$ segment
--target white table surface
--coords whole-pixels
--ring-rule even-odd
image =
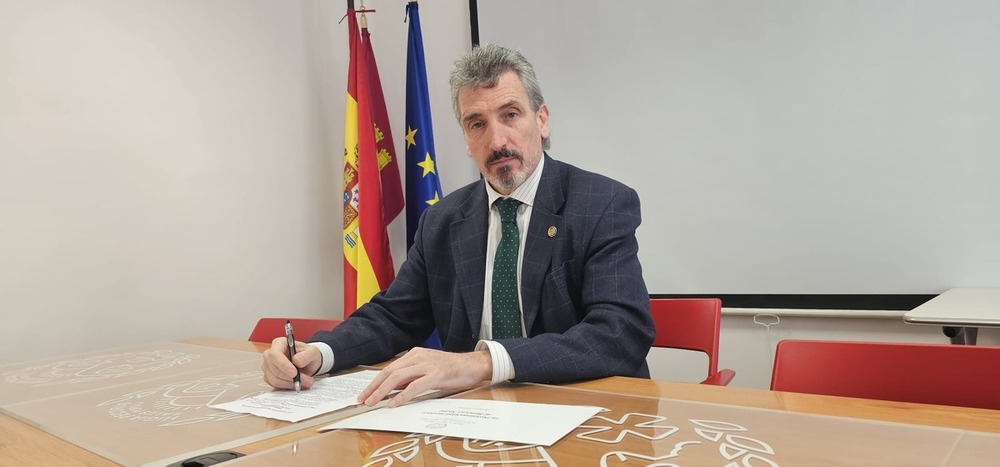
[[[914,324],[928,324],[979,327],[1000,327],[1000,288],[953,288],[943,293],[908,312],[903,315],[904,322]]]

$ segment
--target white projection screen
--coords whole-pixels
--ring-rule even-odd
[[[522,51],[535,66],[551,113],[552,157],[616,178],[639,191],[644,221],[639,232],[640,254],[649,291],[658,294],[937,294],[951,287],[1000,286],[1000,2],[990,0],[916,1],[838,0],[531,1],[478,0],[479,42],[499,42]]]

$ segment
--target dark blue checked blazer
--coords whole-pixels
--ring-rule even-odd
[[[510,354],[518,382],[559,382],[616,375],[649,377],[645,360],[656,331],[649,312],[649,299],[642,275],[635,232],[641,221],[639,197],[634,190],[614,180],[559,162],[547,156],[532,211],[523,259],[521,285],[522,309],[528,338],[498,339]],[[453,192],[424,212],[407,258],[390,287],[373,298],[332,331],[318,333],[310,340],[326,342],[334,350],[335,370],[383,361],[422,343],[437,328],[444,351],[471,352],[478,341],[483,308],[488,220],[487,196],[481,180]],[[547,234],[555,226],[555,236]]]

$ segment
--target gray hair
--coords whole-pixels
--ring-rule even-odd
[[[488,43],[474,48],[456,61],[449,80],[450,85],[453,109],[457,119],[461,122],[461,118],[459,106],[459,91],[464,88],[488,88],[496,86],[501,75],[509,71],[515,72],[520,78],[529,99],[529,103],[532,111],[537,113],[544,103],[541,89],[532,66],[520,52],[507,48],[495,43]],[[550,145],[549,137],[545,137],[542,141],[543,150],[548,150]]]

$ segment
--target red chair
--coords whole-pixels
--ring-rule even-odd
[[[250,342],[271,343],[275,337],[285,337],[285,331],[284,327],[286,320],[291,321],[295,335],[295,339],[299,341],[306,341],[314,334],[319,331],[332,329],[341,323],[341,320],[313,318],[261,318],[252,331],[248,339]]]
[[[994,409],[1000,409],[1000,347],[934,344],[857,342],[799,340],[783,340],[777,345],[771,383],[772,390],[884,400]]]
[[[667,298],[667,299],[650,299],[652,317],[656,328],[656,335],[653,342],[653,347],[683,349],[703,352],[709,357],[708,377],[700,383],[724,386],[729,384],[737,372],[730,369],[718,370],[719,338],[721,315],[721,300],[717,298]]]

